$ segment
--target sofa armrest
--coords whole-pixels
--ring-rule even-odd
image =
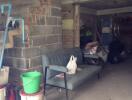
[[[47,68],[51,70],[62,72],[66,73],[68,71],[66,67],[65,66],[53,65],[48,65]]]

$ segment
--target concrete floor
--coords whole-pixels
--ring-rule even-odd
[[[132,59],[119,64],[116,64],[112,65],[108,64],[103,74],[102,78],[98,80],[97,77],[93,78],[87,82],[83,84],[78,89],[73,91],[69,91],[70,100],[132,100]],[[65,100],[65,93],[64,91],[60,92],[55,88],[50,90],[49,90],[46,97],[46,100]]]

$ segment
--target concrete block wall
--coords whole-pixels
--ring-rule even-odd
[[[29,14],[31,26],[30,28],[31,34],[30,34],[32,39],[31,44],[31,46],[40,46],[40,47],[42,46],[57,45],[61,47],[62,43],[62,39],[59,37],[62,37],[61,19],[61,4],[60,0],[47,0],[47,3],[42,2],[42,0],[40,0],[42,4],[41,5],[43,6],[36,6],[38,7],[34,6],[29,8]],[[37,39],[37,43],[36,41]]]
[[[61,19],[62,21],[61,14],[61,0],[17,0],[12,0],[13,7],[13,11],[12,16],[19,16],[24,18],[25,20],[25,25],[27,34],[28,32],[29,38],[29,42],[30,46],[28,47],[24,47],[21,40],[21,36],[15,36],[14,39],[14,48],[6,49],[5,51],[4,60],[3,64],[11,67],[11,73],[14,78],[13,73],[15,72],[21,72],[31,70],[41,70],[42,68],[42,64],[41,57],[42,53],[43,53],[48,50],[52,50],[60,48],[62,48],[62,25]],[[16,79],[19,79],[20,75],[19,77],[18,73],[17,74]]]

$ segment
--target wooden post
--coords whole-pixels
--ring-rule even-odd
[[[74,47],[80,47],[80,5],[79,4],[75,4],[74,7],[75,8],[74,11],[75,9],[74,14],[74,40],[73,38]]]

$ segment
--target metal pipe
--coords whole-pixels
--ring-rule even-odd
[[[8,13],[7,18],[6,25],[4,33],[3,44],[0,57],[0,68],[2,68],[3,57],[4,55],[4,51],[6,43],[8,32],[8,28],[9,22],[8,18],[9,18],[11,14],[12,6],[11,4],[2,4],[1,6],[0,4],[1,12],[2,13],[4,13],[4,10],[6,6],[8,9]]]

